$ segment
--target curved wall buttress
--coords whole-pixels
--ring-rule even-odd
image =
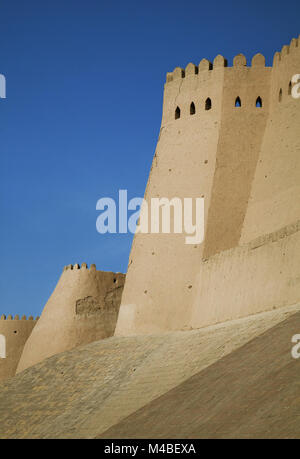
[[[70,265],[65,268],[54,291],[49,299],[35,328],[25,346],[17,369],[17,373],[51,356],[84,344],[112,336],[114,332],[117,318],[125,279],[125,275],[121,273],[97,271],[94,264],[88,269],[85,263],[80,268],[78,264],[74,266]]]

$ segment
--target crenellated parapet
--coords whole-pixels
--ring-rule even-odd
[[[280,52],[276,52],[273,59],[273,67],[277,67],[278,65],[283,64],[285,63],[288,57],[292,56],[296,53],[300,53],[300,36],[297,38],[293,38],[290,43],[289,45],[284,45],[281,50]]]
[[[191,63],[188,64],[185,69],[177,67],[171,72],[167,72],[166,82],[169,83],[178,79],[182,79],[191,76],[199,75],[203,71],[212,71],[221,68],[226,68],[247,67],[247,58],[242,54],[238,54],[233,59],[232,67],[228,66],[228,60],[221,55],[216,56],[212,63],[204,57],[198,65]],[[289,45],[284,45],[280,52],[275,52],[273,60],[273,67],[284,64],[286,59],[296,53],[300,53],[300,36],[297,38],[293,38]],[[250,67],[265,67],[265,57],[259,53],[252,58]]]
[[[223,109],[239,107],[253,111],[257,108],[267,108],[269,101],[270,78],[272,67],[266,67],[265,57],[261,54],[256,54],[252,59],[249,67],[246,58],[243,54],[239,54],[234,57],[232,66],[228,66],[228,60],[220,54],[211,62],[206,59],[202,59],[198,66],[190,62],[185,69],[178,67],[172,72],[168,73],[165,87],[162,125],[181,119],[194,121],[200,117],[209,117],[213,123]],[[189,115],[196,115],[192,120]],[[216,111],[216,117],[212,115]]]
[[[0,318],[0,320],[15,321],[25,321],[27,320],[32,321],[36,321],[40,318],[39,317],[38,315],[34,320],[34,317],[32,315],[27,318],[26,315],[23,315],[20,320],[20,316],[17,314],[13,317],[10,313],[7,317],[5,314],[2,314]]]
[[[292,84],[292,77],[296,74],[300,74],[300,36],[291,40],[290,44],[282,47],[281,52],[276,52],[273,61],[272,84],[271,88],[273,97],[274,105],[280,103],[284,105],[288,104],[295,103],[295,99],[291,98]]]
[[[199,66],[192,63],[189,63],[185,69],[180,67],[176,67],[173,72],[168,72],[166,78],[166,84],[179,79],[183,79],[188,77],[197,75],[201,75],[201,72],[211,72],[214,70],[222,68],[232,68],[247,67],[247,62],[246,57],[242,54],[237,54],[233,59],[233,63],[232,67],[228,67],[228,60],[221,55],[216,56],[212,63],[205,58],[200,61]],[[251,67],[265,67],[265,57],[260,54],[256,54],[252,59],[251,63]]]
[[[71,265],[73,264],[66,265],[63,269],[63,271],[75,271],[80,269],[87,270],[96,271],[96,266],[95,264],[91,264],[89,269],[87,263],[83,263],[80,265],[81,264],[77,264]]]
[[[289,45],[285,45],[280,52],[275,53],[273,61],[273,67],[266,66],[266,58],[260,53],[253,56],[249,63],[244,54],[239,54],[234,57],[230,67],[227,59],[219,54],[212,62],[203,58],[198,65],[190,63],[185,68],[177,67],[171,72],[167,73],[164,97],[163,118],[162,125],[183,119],[195,120],[198,115],[205,116],[211,116],[211,110],[220,110],[231,108],[240,107],[244,110],[252,111],[256,108],[268,109],[270,105],[283,100],[292,102],[290,97],[291,89],[291,79],[294,74],[300,72],[299,65],[300,51],[299,38],[294,38]],[[197,115],[191,119],[189,115]]]
[[[116,273],[110,272],[98,271],[95,264],[92,263],[89,267],[85,262],[81,264],[75,263],[64,266],[62,275],[64,279],[66,275],[69,280],[74,275],[74,282],[78,282],[76,280],[79,276],[83,279],[92,279],[93,283],[96,276],[99,282],[99,279],[103,281],[104,279],[107,285],[106,288],[110,285],[112,289],[121,284],[123,285],[123,281],[126,276],[122,273]]]

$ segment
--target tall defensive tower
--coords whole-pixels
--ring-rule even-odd
[[[234,58],[232,67],[228,67],[227,62],[222,56],[217,56],[212,64],[204,58],[197,67],[190,63],[185,70],[178,68],[168,74],[165,86],[161,129],[144,198],[148,201],[153,197],[205,198],[205,241],[199,245],[186,245],[182,234],[135,234],[116,331],[117,335],[135,334],[195,328],[294,303],[300,299],[300,232],[300,100],[292,97],[292,76],[300,73],[300,39],[293,39],[290,46],[284,46],[281,52],[275,54],[273,67],[266,67],[264,58],[260,53],[253,57],[251,65],[247,66],[246,58],[241,54]]]

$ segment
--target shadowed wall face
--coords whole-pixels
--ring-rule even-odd
[[[300,217],[300,100],[293,98],[290,92],[290,86],[293,75],[300,74],[300,39],[291,41],[291,45],[283,47],[282,52],[275,54],[271,79],[270,112],[261,146],[259,159],[255,173],[240,242],[246,243],[264,234],[276,231],[283,227],[295,223]]]
[[[119,273],[97,271],[94,264],[88,269],[86,264],[82,264],[81,268],[77,265],[70,265],[65,268],[53,293],[47,303],[40,318],[38,327],[27,342],[21,357],[17,370],[19,372],[30,366],[35,364],[50,356],[81,345],[112,336],[114,332],[118,315],[125,278],[125,274]]]

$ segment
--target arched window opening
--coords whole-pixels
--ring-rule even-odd
[[[207,98],[205,104],[205,110],[210,110],[212,107],[212,103],[210,98]]]
[[[282,100],[282,96],[283,92],[282,89],[280,89],[279,94],[279,102],[283,101]]]
[[[180,109],[177,105],[177,107],[175,111],[175,120],[180,118]]]
[[[292,82],[290,81],[288,89],[288,95],[291,95],[292,91]]]
[[[196,113],[195,104],[192,102],[190,106],[190,115],[194,115]]]
[[[235,101],[235,107],[241,107],[242,106],[240,97],[237,97]]]
[[[258,108],[262,108],[262,101],[261,97],[258,97],[256,101],[256,107]]]

